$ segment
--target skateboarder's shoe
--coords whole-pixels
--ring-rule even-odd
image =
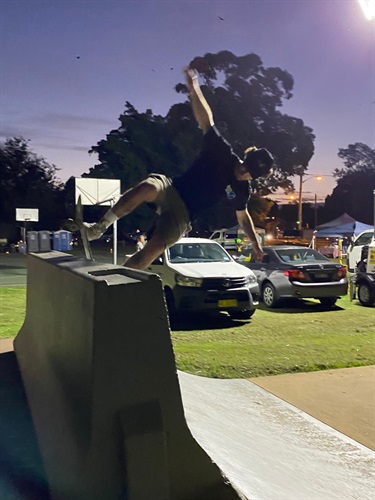
[[[83,229],[85,230],[87,237],[89,241],[96,240],[106,231],[107,227],[104,222],[89,223],[83,222],[81,229],[79,222],[72,219],[68,219],[63,223],[62,228],[68,231],[73,232],[77,232]]]
[[[85,229],[88,240],[90,241],[98,239],[102,234],[106,231],[107,227],[104,222],[88,223],[84,222],[83,224],[83,228]]]

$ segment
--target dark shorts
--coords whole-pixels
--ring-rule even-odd
[[[190,217],[185,204],[177,191],[172,185],[170,177],[160,174],[150,174],[144,182],[152,184],[158,188],[159,194],[153,203],[156,207],[158,217],[153,235],[158,237],[165,241],[166,246],[171,246],[183,236],[187,232],[191,230]]]

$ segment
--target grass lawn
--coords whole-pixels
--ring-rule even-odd
[[[25,315],[26,297],[26,287],[20,286],[22,287],[0,287],[0,339],[5,338],[14,337],[20,329],[23,323]]]
[[[256,312],[250,322],[232,321],[228,316],[216,320],[202,318],[176,325],[173,332],[173,342],[178,368],[184,371],[204,376],[222,378],[240,378],[296,372],[348,367],[375,364],[375,309],[360,306],[357,301],[350,302],[349,296],[337,301],[337,306],[332,310],[324,310],[317,301],[295,302],[292,307],[267,311],[262,305]]]
[[[348,296],[337,301],[337,306],[331,310],[324,310],[318,301],[295,302],[282,309],[267,310],[261,305],[250,321],[233,321],[225,314],[215,317],[209,317],[196,315],[181,319],[173,325],[172,337],[178,368],[189,373],[216,378],[253,377],[265,375],[348,367],[375,364],[375,309],[363,307],[356,301],[350,302]],[[12,288],[0,288],[0,338],[15,337],[24,320],[26,290],[25,286]]]

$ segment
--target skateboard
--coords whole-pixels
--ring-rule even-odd
[[[87,235],[86,231],[84,230],[83,221],[83,210],[82,205],[81,196],[80,194],[76,207],[76,220],[75,220],[79,228],[84,249],[85,257],[88,260],[94,260],[90,244]]]

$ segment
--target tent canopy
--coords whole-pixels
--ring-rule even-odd
[[[357,221],[348,214],[344,213],[339,217],[333,220],[321,225],[317,226],[316,229],[317,230],[316,237],[334,237],[339,238],[341,237],[357,235],[363,231],[368,230],[372,230],[375,228],[373,226],[366,224]]]

